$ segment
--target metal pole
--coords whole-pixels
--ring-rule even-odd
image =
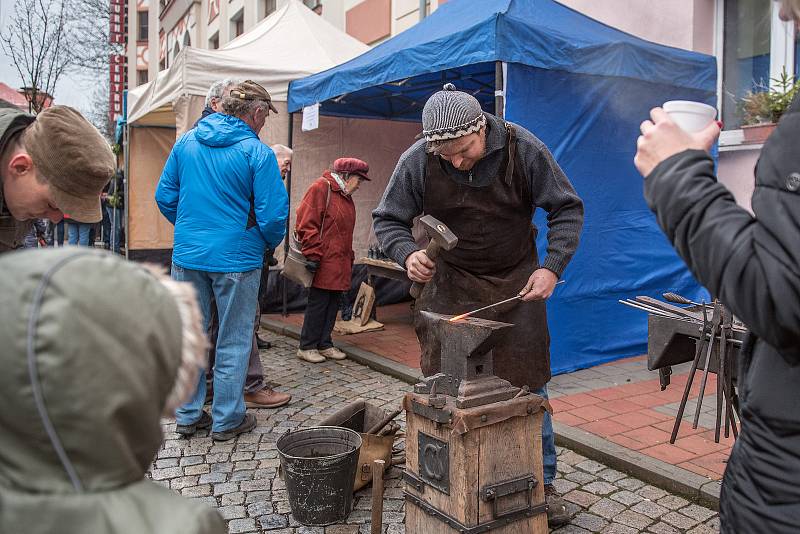
[[[130,227],[129,222],[129,217],[130,211],[128,203],[129,195],[129,185],[130,181],[129,177],[130,153],[130,125],[126,119],[123,142],[124,158],[123,187],[123,214],[126,218],[126,224],[123,226],[126,230],[126,242],[125,255],[126,259],[129,259],[130,243],[130,237],[128,231]]]
[[[499,118],[504,119],[504,89],[503,66],[503,61],[496,61],[495,66],[495,115]]]
[[[287,214],[284,243],[284,264],[288,256],[289,248],[290,231],[291,209],[291,190],[292,180],[291,182],[292,171],[290,166],[286,179],[286,187],[289,200],[289,213]],[[285,277],[281,277],[282,281],[282,314],[284,317],[288,315],[288,282]],[[294,113],[289,113],[289,126],[288,130],[289,144],[289,148],[293,150],[293,131]]]
[[[426,17],[427,13],[427,0],[419,0],[419,11],[420,21],[421,21]]]

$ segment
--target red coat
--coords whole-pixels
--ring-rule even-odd
[[[296,212],[296,230],[302,253],[309,259],[320,263],[312,285],[316,288],[341,291],[350,290],[352,269],[354,257],[352,244],[356,213],[354,203],[351,197],[343,194],[341,189],[329,172],[325,171],[322,177],[313,182],[305,194]],[[326,197],[328,193],[328,185],[330,185],[330,198],[326,214]],[[324,214],[324,226],[320,240],[320,228]]]

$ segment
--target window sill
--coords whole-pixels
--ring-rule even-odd
[[[744,143],[744,137],[743,130],[738,129],[736,130],[728,130],[721,133],[719,140],[719,152],[745,151],[759,150],[763,147],[763,143]]]

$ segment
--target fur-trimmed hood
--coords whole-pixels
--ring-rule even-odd
[[[192,286],[174,282],[162,274],[104,252],[68,247],[5,254],[0,259],[0,293],[3,297],[0,320],[0,403],[0,532],[165,532],[159,521],[182,532],[216,532],[220,530],[183,528],[175,524],[183,507],[194,509],[193,515],[205,517],[208,527],[224,525],[213,510],[203,509],[143,479],[163,440],[159,418],[191,393],[204,357],[205,340]],[[172,509],[173,519],[150,517]]]

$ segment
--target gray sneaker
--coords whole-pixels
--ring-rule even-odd
[[[202,411],[199,419],[195,422],[191,424],[185,425],[177,424],[175,432],[186,438],[191,436],[196,433],[197,430],[209,428],[212,424],[212,418],[206,411]]]
[[[251,431],[256,425],[257,421],[255,415],[248,413],[247,412],[239,426],[224,431],[216,432],[212,432],[212,439],[215,441],[227,441],[232,439],[240,434]]]

